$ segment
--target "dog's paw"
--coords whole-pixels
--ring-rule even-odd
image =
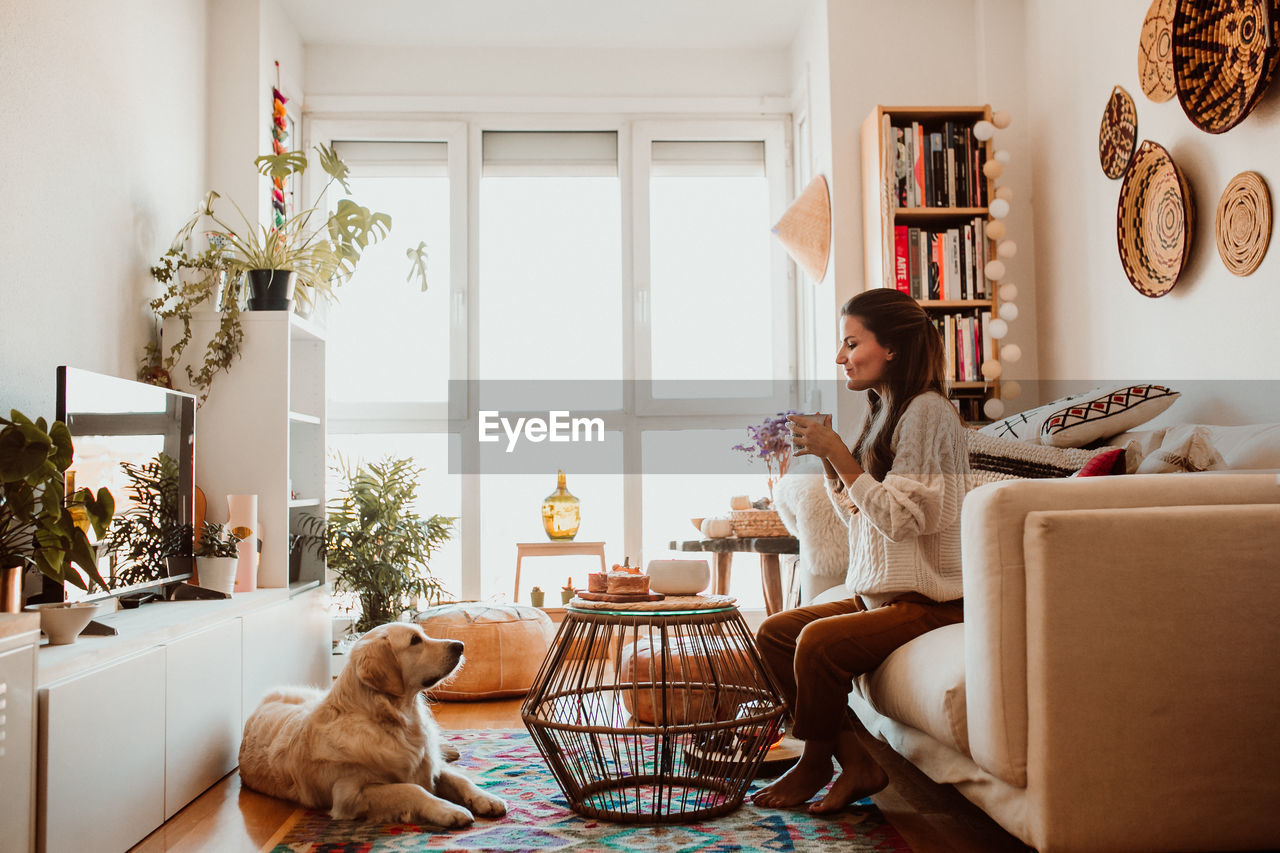
[[[441,746],[441,754],[445,761],[451,763],[457,761],[460,757],[460,752],[455,748],[446,744]]]
[[[479,790],[475,795],[468,799],[467,805],[475,815],[487,817],[503,817],[507,812],[507,804],[503,799]]]
[[[474,815],[467,808],[450,803],[442,801],[432,805],[432,808],[425,810],[421,817],[427,822],[431,824],[448,828],[459,828],[469,826],[474,823]]]

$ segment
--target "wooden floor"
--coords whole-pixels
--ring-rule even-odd
[[[927,778],[886,745],[867,736],[868,747],[888,772],[892,783],[873,800],[916,853],[1011,853],[1030,850],[949,786],[940,786]],[[241,788],[238,773],[233,772],[132,849],[138,853],[159,853],[163,851],[215,851],[227,853],[270,850],[286,834],[303,812],[294,805]],[[437,719],[445,730],[464,730],[524,728],[519,714],[520,699],[468,703],[437,703],[434,708]]]

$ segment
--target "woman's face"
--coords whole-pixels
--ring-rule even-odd
[[[844,368],[848,389],[858,391],[881,388],[885,384],[888,374],[888,364],[893,354],[883,347],[873,334],[865,328],[859,318],[845,315],[841,319],[841,341],[835,361]]]

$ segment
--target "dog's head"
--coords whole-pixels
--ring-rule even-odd
[[[350,662],[357,678],[375,691],[396,696],[413,695],[438,683],[452,673],[461,662],[464,644],[455,640],[430,639],[419,625],[411,623],[390,623],[371,629],[352,649]]]

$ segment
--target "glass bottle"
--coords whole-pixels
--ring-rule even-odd
[[[75,527],[79,529],[88,536],[91,528],[91,524],[86,510],[82,501],[76,497],[77,491],[75,477],[75,471],[68,469],[64,476],[65,480],[64,505]]]
[[[545,499],[542,505],[542,518],[545,531],[552,541],[568,541],[574,539],[580,524],[580,508],[579,499],[568,492],[566,485],[566,479],[563,470],[559,470],[557,478],[557,490]]]

